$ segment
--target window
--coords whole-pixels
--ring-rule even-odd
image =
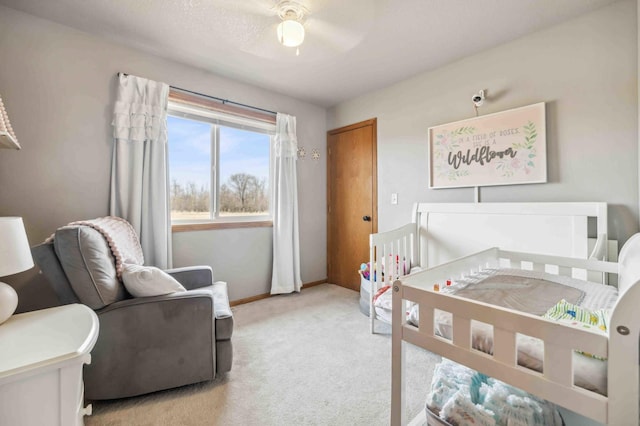
[[[171,214],[172,223],[225,222],[241,222],[270,220],[272,154],[272,136],[275,131],[275,124],[216,111],[179,102],[170,101],[167,120]]]

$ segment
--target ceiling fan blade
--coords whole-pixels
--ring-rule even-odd
[[[222,9],[230,11],[235,11],[244,14],[248,14],[264,16],[277,16],[277,11],[276,7],[277,1],[273,0],[213,0],[208,3],[208,7],[214,10],[218,10]]]
[[[206,7],[214,9],[216,18],[211,24],[212,37],[223,38],[242,52],[263,58],[302,61],[320,60],[336,52],[348,51],[360,43],[375,23],[380,10],[388,4],[389,0],[350,0],[346,2],[339,0],[295,0],[309,12],[302,20],[306,33],[304,42],[299,48],[301,53],[299,58],[296,57],[296,49],[282,46],[277,40],[276,28],[280,21],[277,7],[279,0],[210,0]]]
[[[313,39],[320,41],[328,47],[335,51],[347,51],[359,44],[366,36],[366,32],[351,28],[345,27],[315,18],[310,18],[304,26],[307,30],[309,43],[313,43]]]
[[[375,24],[380,13],[388,4],[388,0],[351,0],[347,2],[334,0],[314,0],[313,4],[309,6],[310,10],[309,16],[305,24],[308,34],[309,42],[314,38],[322,41],[330,49],[343,52],[351,49],[360,43]]]
[[[265,37],[279,21],[273,0],[213,0],[205,6],[213,11],[207,15],[216,17],[209,24],[212,38],[221,38],[243,51],[251,51],[252,46],[259,40]]]

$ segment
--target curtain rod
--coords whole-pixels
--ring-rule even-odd
[[[221,102],[223,104],[230,104],[238,106],[245,108],[259,111],[273,115],[277,115],[277,112],[237,102],[217,97],[204,94],[170,85],[169,88],[176,90],[211,99]],[[128,76],[130,74],[119,72],[118,75]]]

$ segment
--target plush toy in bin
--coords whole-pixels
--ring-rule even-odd
[[[360,266],[360,272],[362,277],[367,280],[370,280],[370,265],[367,261],[367,263],[362,263]],[[375,281],[375,276],[374,279]]]

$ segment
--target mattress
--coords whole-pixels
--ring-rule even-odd
[[[540,316],[562,299],[586,309],[594,310],[603,309],[612,309],[617,299],[618,294],[616,287],[541,272],[502,268],[488,270],[455,282],[451,287],[443,287],[442,291],[459,296]],[[574,384],[578,386],[605,395],[607,390],[607,361],[598,359],[574,352]],[[535,337],[517,334],[518,365],[542,372],[544,353],[544,343]],[[491,325],[472,320],[472,348],[489,354],[493,354],[493,329]],[[447,339],[452,339],[452,318],[450,313],[436,310],[434,320],[436,334]],[[376,304],[376,311],[381,310],[388,319],[391,315],[391,292],[389,294],[379,298]],[[408,322],[418,325],[418,312],[417,305],[410,308],[408,315]]]

